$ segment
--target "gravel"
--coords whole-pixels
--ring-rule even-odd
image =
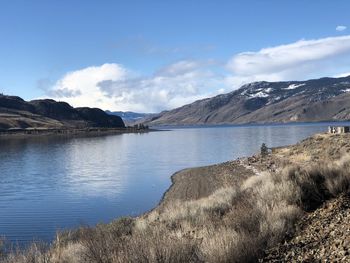
[[[276,247],[266,251],[265,257],[260,260],[260,262],[350,262],[350,196],[344,194],[335,199],[327,201],[323,206],[312,212],[305,215],[296,227],[295,235]]]

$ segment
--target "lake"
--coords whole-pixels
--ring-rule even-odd
[[[51,241],[57,230],[75,227],[81,225],[94,225],[99,222],[108,222],[120,216],[138,215],[156,206],[165,191],[171,185],[170,176],[175,172],[185,168],[218,163],[253,154],[259,151],[261,144],[265,143],[269,146],[277,146],[293,144],[315,133],[326,131],[328,123],[313,124],[244,126],[198,127],[180,128],[143,134],[126,134],[95,137],[43,137],[20,139],[0,138],[0,236],[6,236],[8,240],[20,243],[36,240]]]

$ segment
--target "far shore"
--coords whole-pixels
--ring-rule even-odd
[[[12,129],[0,130],[0,138],[14,138],[50,136],[54,135],[55,136],[79,136],[84,135],[93,136],[108,135],[130,133],[145,133],[159,131],[155,129],[138,129],[133,127],[117,128],[93,127],[88,128],[29,128],[25,129],[17,128]]]

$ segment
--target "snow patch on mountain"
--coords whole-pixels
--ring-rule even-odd
[[[275,103],[279,101],[281,98],[281,96],[276,96],[278,97],[274,97],[270,100],[269,101],[266,105],[270,105]]]
[[[264,98],[265,97],[269,97],[269,95],[261,91],[259,92],[258,92],[254,94],[249,94],[248,96],[251,98],[255,98],[259,97]]]
[[[305,85],[305,83],[300,83],[302,84],[292,84],[290,85],[286,88],[283,89],[287,90],[292,90]]]

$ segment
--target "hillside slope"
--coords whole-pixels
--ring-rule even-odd
[[[350,76],[341,78],[326,78],[304,81],[272,82],[257,82],[248,84],[243,86],[239,89],[226,94],[219,95],[212,98],[200,100],[173,110],[166,111],[145,120],[148,125],[178,125],[201,124],[231,124],[254,123],[293,122],[323,121],[332,120],[350,120]]]
[[[19,97],[13,96],[0,95],[0,129],[21,128],[74,128],[97,127],[109,127],[114,128],[125,127],[123,120],[120,117],[109,115],[100,109],[96,108],[74,108],[67,103],[63,102],[58,102],[48,99],[41,100],[25,101]]]

